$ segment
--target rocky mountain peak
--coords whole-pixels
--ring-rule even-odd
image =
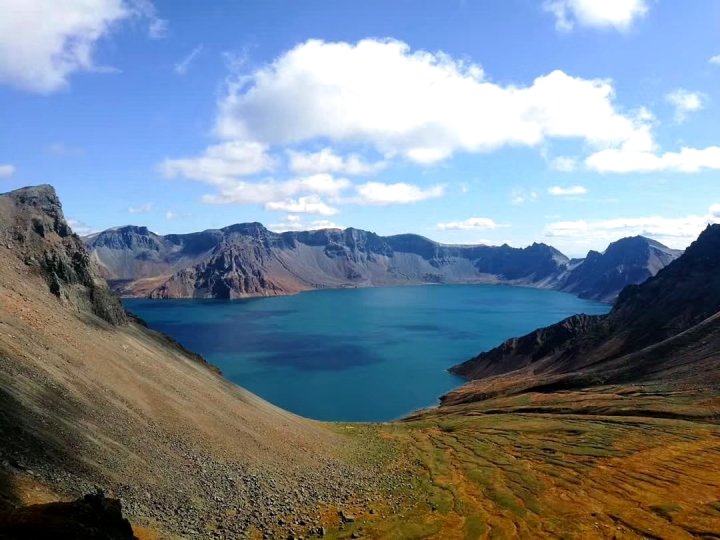
[[[36,272],[44,277],[51,292],[67,305],[79,311],[90,312],[113,324],[124,324],[127,319],[119,299],[111,292],[106,283],[100,276],[81,240],[71,229],[64,217],[62,206],[54,189],[49,184],[16,190],[0,196],[0,239],[6,248]]]

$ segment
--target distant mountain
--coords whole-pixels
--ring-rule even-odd
[[[451,369],[455,373],[478,380],[450,394],[444,400],[449,403],[479,399],[498,393],[532,389],[558,389],[620,383],[658,381],[668,384],[701,385],[720,384],[720,363],[716,354],[720,347],[720,224],[708,227],[683,255],[640,285],[631,285],[622,290],[610,314],[603,316],[576,315],[549,327],[537,330],[525,336],[508,340],[501,345]]]
[[[566,276],[561,281],[560,289],[575,294],[580,297],[607,302],[613,302],[618,294],[625,286],[644,282],[681,255],[682,251],[670,249],[656,241],[640,236],[635,236],[622,239],[612,243],[604,252],[590,251],[585,259],[577,264],[571,266]]]
[[[198,233],[160,236],[143,227],[131,226],[113,228],[85,238],[87,247],[102,273],[117,293],[126,296],[145,296],[157,298],[232,298],[290,294],[311,289],[434,283],[503,283],[565,290],[586,298],[610,302],[625,285],[642,282],[680,254],[650,239],[638,237],[621,240],[611,245],[605,253],[591,252],[585,260],[570,260],[552,246],[536,243],[526,248],[478,245],[472,246],[441,244],[418,235],[406,234],[384,237],[355,228],[297,232],[273,233],[259,223],[246,223]]]
[[[248,223],[193,234],[159,236],[142,227],[127,226],[108,230],[86,238],[86,245],[105,276],[119,293],[164,298],[229,298],[288,294],[310,289],[432,283],[509,283],[547,287],[554,287],[569,260],[557,250],[542,243],[522,249],[506,246],[455,246],[440,244],[418,235],[407,234],[385,237],[354,228],[299,232],[273,233],[258,223]]]

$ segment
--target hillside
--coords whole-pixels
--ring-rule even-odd
[[[161,298],[230,298],[290,294],[311,289],[437,283],[501,283],[551,288],[568,291],[585,298],[610,302],[625,285],[642,282],[679,254],[655,242],[641,237],[618,241],[603,254],[591,252],[586,260],[572,262],[551,246],[537,243],[522,249],[507,246],[456,246],[440,244],[421,236],[408,234],[384,237],[358,229],[273,233],[257,222],[184,235],[156,235],[144,227],[125,226],[101,232],[85,239],[88,249],[113,288],[121,295]]]
[[[291,515],[305,519],[306,529],[320,523],[319,505],[347,508],[357,496],[365,498],[377,473],[349,464],[343,456],[352,451],[345,439],[324,427],[281,410],[221,378],[202,359],[124,315],[118,299],[110,293],[76,235],[68,228],[55,192],[47,185],[0,195],[0,234],[3,263],[0,267],[0,491],[0,509],[82,496],[100,486],[111,496],[122,499],[125,513],[136,526],[197,537],[221,524],[229,537],[252,530],[279,530],[278,516]]]
[[[578,315],[521,337],[508,340],[500,346],[452,368],[453,372],[478,380],[452,393],[444,399],[448,403],[470,400],[498,393],[541,387],[558,389],[614,383],[630,383],[660,381],[667,385],[687,385],[710,386],[720,383],[715,354],[720,338],[720,281],[717,270],[720,266],[720,224],[708,227],[683,255],[644,283],[625,287],[609,315],[592,317]]]

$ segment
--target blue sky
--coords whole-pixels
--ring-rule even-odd
[[[646,234],[674,247],[684,248],[708,222],[720,220],[720,142],[717,135],[720,101],[720,3],[713,0],[468,0],[458,1],[388,0],[338,1],[245,0],[223,1],[117,0],[0,0],[0,190],[49,182],[57,188],[75,228],[81,233],[129,223],[143,224],[160,233],[192,231],[257,220],[276,231],[348,225],[387,234],[414,232],[448,243],[550,243],[570,255],[581,255],[626,235]]]

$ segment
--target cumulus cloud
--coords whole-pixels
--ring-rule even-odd
[[[713,64],[714,65],[720,65],[720,54],[713,56],[709,59],[709,63]]]
[[[16,167],[10,164],[0,164],[0,178],[7,178],[13,176],[16,170]]]
[[[338,209],[330,206],[325,203],[316,195],[311,195],[294,199],[290,199],[283,201],[271,201],[265,204],[265,208],[269,210],[323,215],[328,216],[338,214]]]
[[[148,203],[133,207],[128,207],[127,211],[131,214],[146,214],[152,211],[154,207],[154,203]]]
[[[457,152],[485,152],[511,145],[535,146],[551,138],[578,139],[595,146],[619,145],[635,138],[648,136],[644,120],[638,116],[624,113],[615,107],[613,86],[608,80],[575,78],[559,70],[536,78],[530,85],[501,85],[486,80],[480,65],[454,58],[442,52],[412,51],[407,44],[394,40],[365,39],[355,44],[312,40],[299,44],[268,65],[242,76],[228,86],[228,92],[220,101],[216,125],[217,136],[229,140],[257,141],[270,145],[285,145],[320,139],[334,142],[366,145],[389,157],[399,155],[421,164],[435,163]]]
[[[702,149],[683,147],[679,152],[668,152],[660,154],[650,151],[627,149],[607,149],[590,155],[585,161],[586,166],[592,170],[605,173],[626,173],[637,172],[641,173],[662,172],[694,173],[704,170],[715,170],[720,169],[720,147],[713,146]]]
[[[498,228],[499,226],[495,221],[489,218],[472,217],[465,220],[437,224],[437,228],[440,230],[492,230]]]
[[[556,28],[561,31],[571,31],[576,25],[595,28],[613,28],[619,30],[628,30],[636,20],[644,16],[648,11],[648,0],[544,0],[543,9],[555,16]]]
[[[315,220],[308,222],[303,221],[300,216],[292,215],[288,215],[284,222],[269,225],[268,228],[275,232],[300,231],[330,229],[341,229],[345,227],[328,220]]]
[[[208,147],[201,157],[181,159],[166,159],[160,165],[160,171],[168,178],[184,177],[213,184],[222,185],[233,181],[239,177],[268,171],[274,168],[275,162],[269,154],[267,146],[256,142],[249,142],[231,141]]]
[[[175,64],[173,68],[175,73],[181,76],[186,75],[192,63],[203,50],[203,45],[198,45],[187,55],[181,60]]]
[[[444,186],[438,185],[427,188],[422,188],[413,184],[403,183],[397,183],[389,184],[378,182],[368,182],[355,187],[356,195],[352,202],[356,202],[357,204],[381,206],[395,204],[407,204],[440,197],[444,194]]]
[[[3,0],[0,21],[0,83],[39,93],[49,93],[65,87],[69,76],[78,71],[99,71],[103,70],[94,63],[93,54],[97,42],[122,21],[135,17],[141,17],[150,21],[150,37],[159,37],[159,28],[164,25],[156,15],[154,5],[148,0],[57,0]]]
[[[365,162],[361,157],[356,154],[351,154],[347,156],[342,156],[337,154],[330,148],[325,148],[317,152],[312,153],[288,150],[289,166],[290,170],[298,174],[336,173],[352,175],[365,175],[375,173],[383,169],[387,165],[384,161],[369,163]]]
[[[675,111],[675,120],[679,123],[684,122],[689,114],[703,109],[705,98],[703,94],[698,92],[693,92],[680,88],[666,95],[666,101],[674,107]]]
[[[243,180],[222,182],[219,186],[219,192],[215,194],[210,194],[203,197],[203,202],[221,204],[265,204],[277,201],[283,201],[296,196],[311,194],[337,198],[345,190],[351,186],[351,182],[343,178],[336,178],[328,174],[318,174],[305,177],[299,177],[284,181],[266,180],[252,182]]]
[[[564,240],[581,245],[594,244],[606,244],[623,237],[641,235],[655,239],[673,248],[683,249],[693,241],[708,224],[720,222],[720,205],[714,204],[708,211],[707,215],[690,215],[682,217],[670,218],[654,216],[627,218],[619,218],[604,220],[593,220],[561,221],[548,224],[545,229],[545,237]]]
[[[582,195],[586,194],[588,190],[583,186],[575,185],[577,186],[570,186],[566,187],[558,186],[549,187],[548,192],[549,194],[555,196],[575,196]]]

